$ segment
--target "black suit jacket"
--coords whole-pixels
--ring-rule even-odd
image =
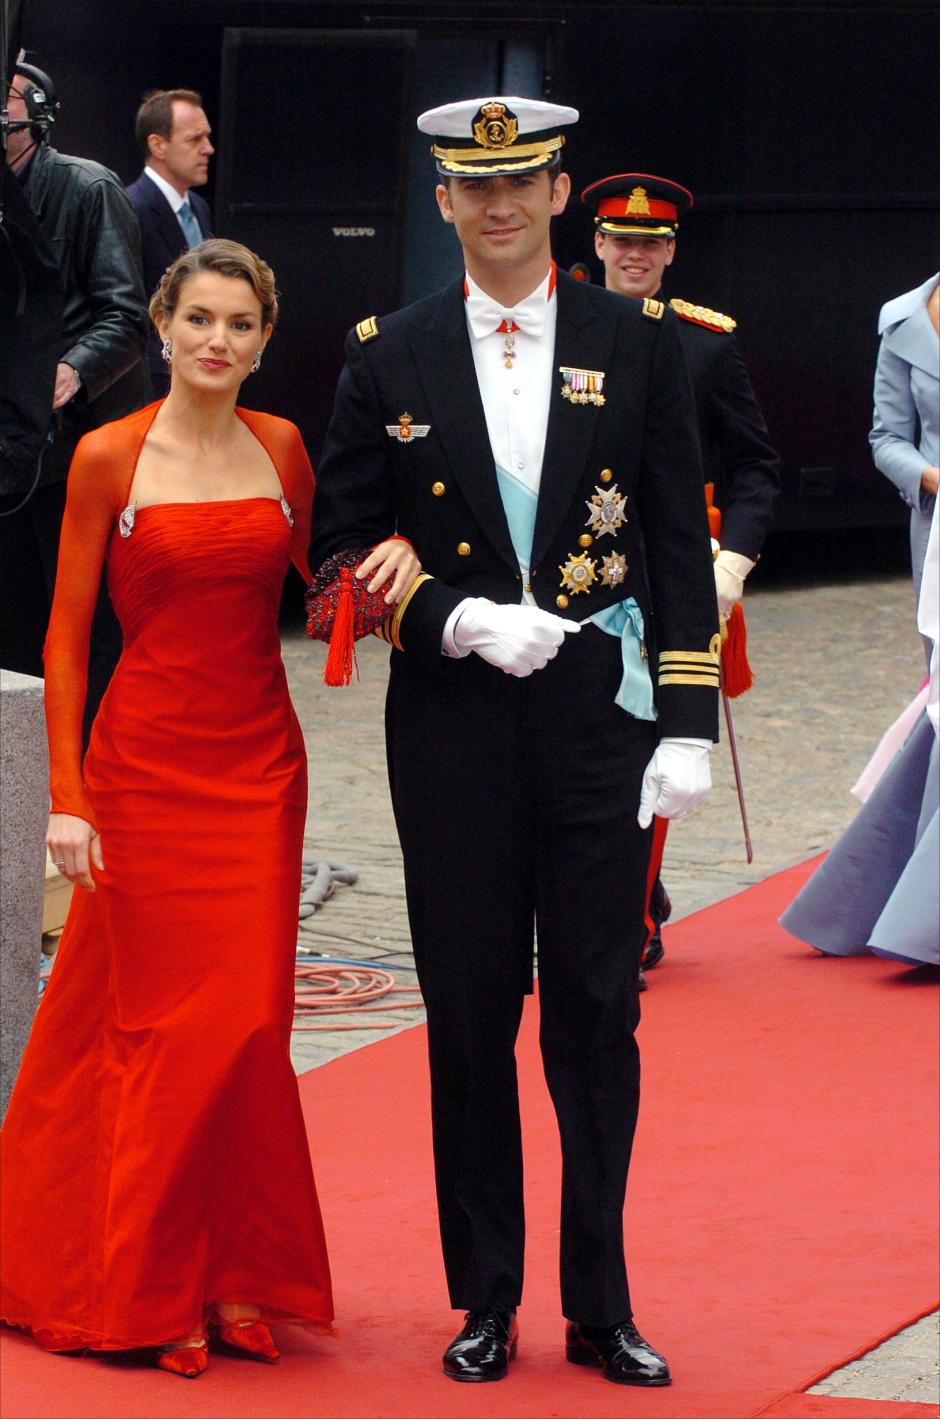
[[[156,183],[144,172],[125,190],[137,216],[141,232],[144,285],[148,302],[166,269],[186,248],[186,242],[179,222],[168,201]],[[151,329],[146,352],[155,394],[164,393],[167,383],[166,368],[160,353],[160,341]],[[190,188],[188,199],[203,235],[206,239],[213,235],[210,208],[203,198]]]
[[[657,699],[661,734],[717,738],[717,614],[693,399],[674,315],[659,304],[657,313],[559,273],[553,386],[531,562],[533,595],[542,608],[579,621],[628,595],[635,597],[654,631],[659,660]],[[504,605],[521,601],[519,572],[498,487],[467,329],[461,280],[422,302],[351,332],[317,481],[311,564],[316,567],[338,552],[376,543],[397,530],[412,541],[428,575],[395,616],[393,661],[403,656],[435,677],[473,673],[466,662],[441,656],[441,636],[448,614],[465,596],[484,596]],[[627,520],[615,535],[596,536],[587,548],[590,498],[615,487],[627,498]],[[604,372],[604,405],[574,403],[563,398],[560,366]],[[584,594],[565,593],[560,567],[583,553],[595,562],[596,579]],[[617,552],[628,562],[626,580],[612,589],[601,584],[602,558]],[[396,430],[404,413],[428,434],[399,441]]]
[[[734,335],[697,322],[679,313],[679,332],[690,373],[697,406],[705,479],[715,484],[715,503],[722,511],[721,547],[756,560],[772,521],[774,506],[781,488],[780,459],[772,443]]]

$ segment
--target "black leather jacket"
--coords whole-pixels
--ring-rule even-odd
[[[60,272],[64,295],[64,312],[54,360],[71,365],[82,378],[78,394],[54,415],[40,481],[44,485],[65,478],[75,445],[85,432],[140,408],[149,399],[149,378],[143,357],[149,325],[141,271],[140,236],[137,221],[117,175],[94,161],[65,155],[43,144],[36,152],[23,179],[23,190]]]

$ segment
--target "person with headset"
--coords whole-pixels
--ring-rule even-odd
[[[2,546],[3,615],[0,619],[0,662],[5,668],[36,676],[43,674],[42,652],[52,600],[67,473],[76,444],[86,432],[141,407],[149,398],[149,383],[143,357],[149,325],[141,274],[138,224],[118,177],[98,162],[59,153],[49,142],[59,106],[50,76],[25,60],[21,51],[8,88],[5,161],[37,221],[41,238],[57,266],[62,289],[62,317],[53,323],[49,359],[56,364],[49,422],[38,460],[0,487],[0,535]],[[86,734],[120,651],[120,633],[103,590],[92,636]],[[0,436],[4,444],[16,442],[15,414],[3,408]]]

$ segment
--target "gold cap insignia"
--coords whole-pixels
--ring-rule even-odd
[[[480,117],[473,124],[474,139],[482,146],[489,149],[502,149],[512,145],[518,134],[518,124],[515,117],[504,104],[493,101],[482,106],[480,110]]]
[[[650,210],[646,189],[638,185],[632,191],[628,202],[626,211],[627,215],[635,215],[650,216]]]

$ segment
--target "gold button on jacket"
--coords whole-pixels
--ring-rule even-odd
[[[436,497],[442,496],[445,492],[445,484],[437,480],[432,486],[432,494]]]
[[[569,603],[569,598],[564,594],[559,594],[556,598],[556,606],[560,609],[564,609],[568,607]]]
[[[466,542],[460,542],[456,549],[458,556],[463,557],[469,556],[471,552],[470,544]]]

